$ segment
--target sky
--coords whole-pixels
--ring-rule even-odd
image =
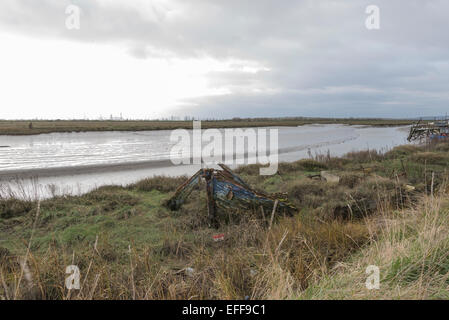
[[[107,118],[111,115],[134,119],[152,119],[171,116],[216,119],[239,117],[388,117],[394,118],[445,115],[449,108],[449,0],[284,0],[280,1],[252,0],[0,0],[0,119],[39,119]],[[373,14],[366,8],[373,5],[379,9],[378,28],[367,28],[367,20],[372,22]]]

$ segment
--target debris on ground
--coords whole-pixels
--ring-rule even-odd
[[[224,241],[225,234],[223,232],[222,234],[214,235],[213,236],[213,240],[216,242],[220,241]]]
[[[189,267],[188,266],[185,270],[185,274],[190,277],[192,277],[194,275],[195,271],[193,268]]]
[[[320,173],[321,179],[327,182],[336,183],[338,183],[340,181],[340,177],[339,177],[336,175],[330,173],[326,171],[321,171]]]

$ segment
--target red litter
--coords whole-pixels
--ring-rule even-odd
[[[214,235],[213,236],[214,241],[223,241],[224,239],[225,234],[223,232],[222,234]]]

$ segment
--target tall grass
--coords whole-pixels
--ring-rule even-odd
[[[24,255],[27,262],[26,268],[20,263],[23,256],[5,252],[0,261],[1,281],[3,285],[0,294],[3,299],[22,299],[27,298],[50,299],[266,299],[285,299],[294,292],[306,288],[311,279],[325,272],[333,264],[362,246],[369,237],[363,222],[323,221],[299,216],[291,217],[280,217],[269,229],[270,219],[262,220],[250,215],[241,219],[238,224],[228,225],[221,229],[226,235],[224,242],[214,242],[211,237],[213,230],[197,230],[195,241],[190,241],[187,229],[172,229],[161,247],[135,247],[131,242],[128,255],[119,255],[107,239],[98,238],[85,250],[75,250],[69,246],[51,244],[42,254],[27,249]],[[64,287],[66,265],[76,264],[81,270],[81,290],[70,290]],[[24,245],[28,248],[32,247],[32,237]],[[27,281],[22,281],[25,269],[29,276]]]
[[[105,186],[81,196],[57,197],[41,201],[0,198],[0,240],[8,238],[8,246],[0,244],[0,299],[246,299],[325,298],[436,298],[447,297],[446,293],[449,268],[448,247],[447,175],[443,161],[445,152],[444,143],[425,149],[408,148],[394,149],[385,154],[352,154],[342,158],[307,159],[279,166],[279,174],[269,177],[254,175],[255,166],[242,167],[239,171],[245,179],[257,188],[277,192],[288,192],[290,199],[300,209],[294,216],[285,216],[276,211],[273,216],[259,208],[246,211],[223,211],[220,228],[216,230],[208,227],[205,195],[196,190],[179,212],[171,212],[161,206],[183,179],[162,177],[147,179],[127,187]],[[364,286],[366,265],[378,265],[381,270],[381,290],[368,292]],[[67,265],[77,265],[81,273],[81,290],[70,290],[65,287]],[[332,171],[341,177],[337,184],[307,178],[324,169]],[[225,233],[225,241],[214,242],[212,235]],[[423,153],[442,153],[443,157]]]
[[[391,212],[380,220],[381,227],[377,233],[377,237],[371,241],[370,245],[363,249],[348,261],[339,263],[331,272],[311,285],[307,290],[293,296],[305,299],[449,299],[449,202],[446,194],[440,194],[436,196],[423,196],[417,207],[397,212]],[[380,273],[380,289],[368,290],[365,285],[367,275],[364,270],[370,265],[375,265],[379,267]]]

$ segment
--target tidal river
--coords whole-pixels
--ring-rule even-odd
[[[199,165],[173,165],[170,160],[170,151],[176,143],[170,141],[171,130],[159,131],[115,132],[54,133],[30,136],[0,136],[0,195],[7,196],[12,193],[21,197],[46,197],[56,194],[81,194],[101,185],[126,185],[154,175],[167,175],[172,176],[192,174],[199,169]],[[333,156],[339,156],[351,151],[370,149],[386,151],[397,145],[407,143],[408,127],[384,127],[333,125],[305,125],[307,126],[266,128],[278,130],[279,161],[292,161],[329,152]]]

